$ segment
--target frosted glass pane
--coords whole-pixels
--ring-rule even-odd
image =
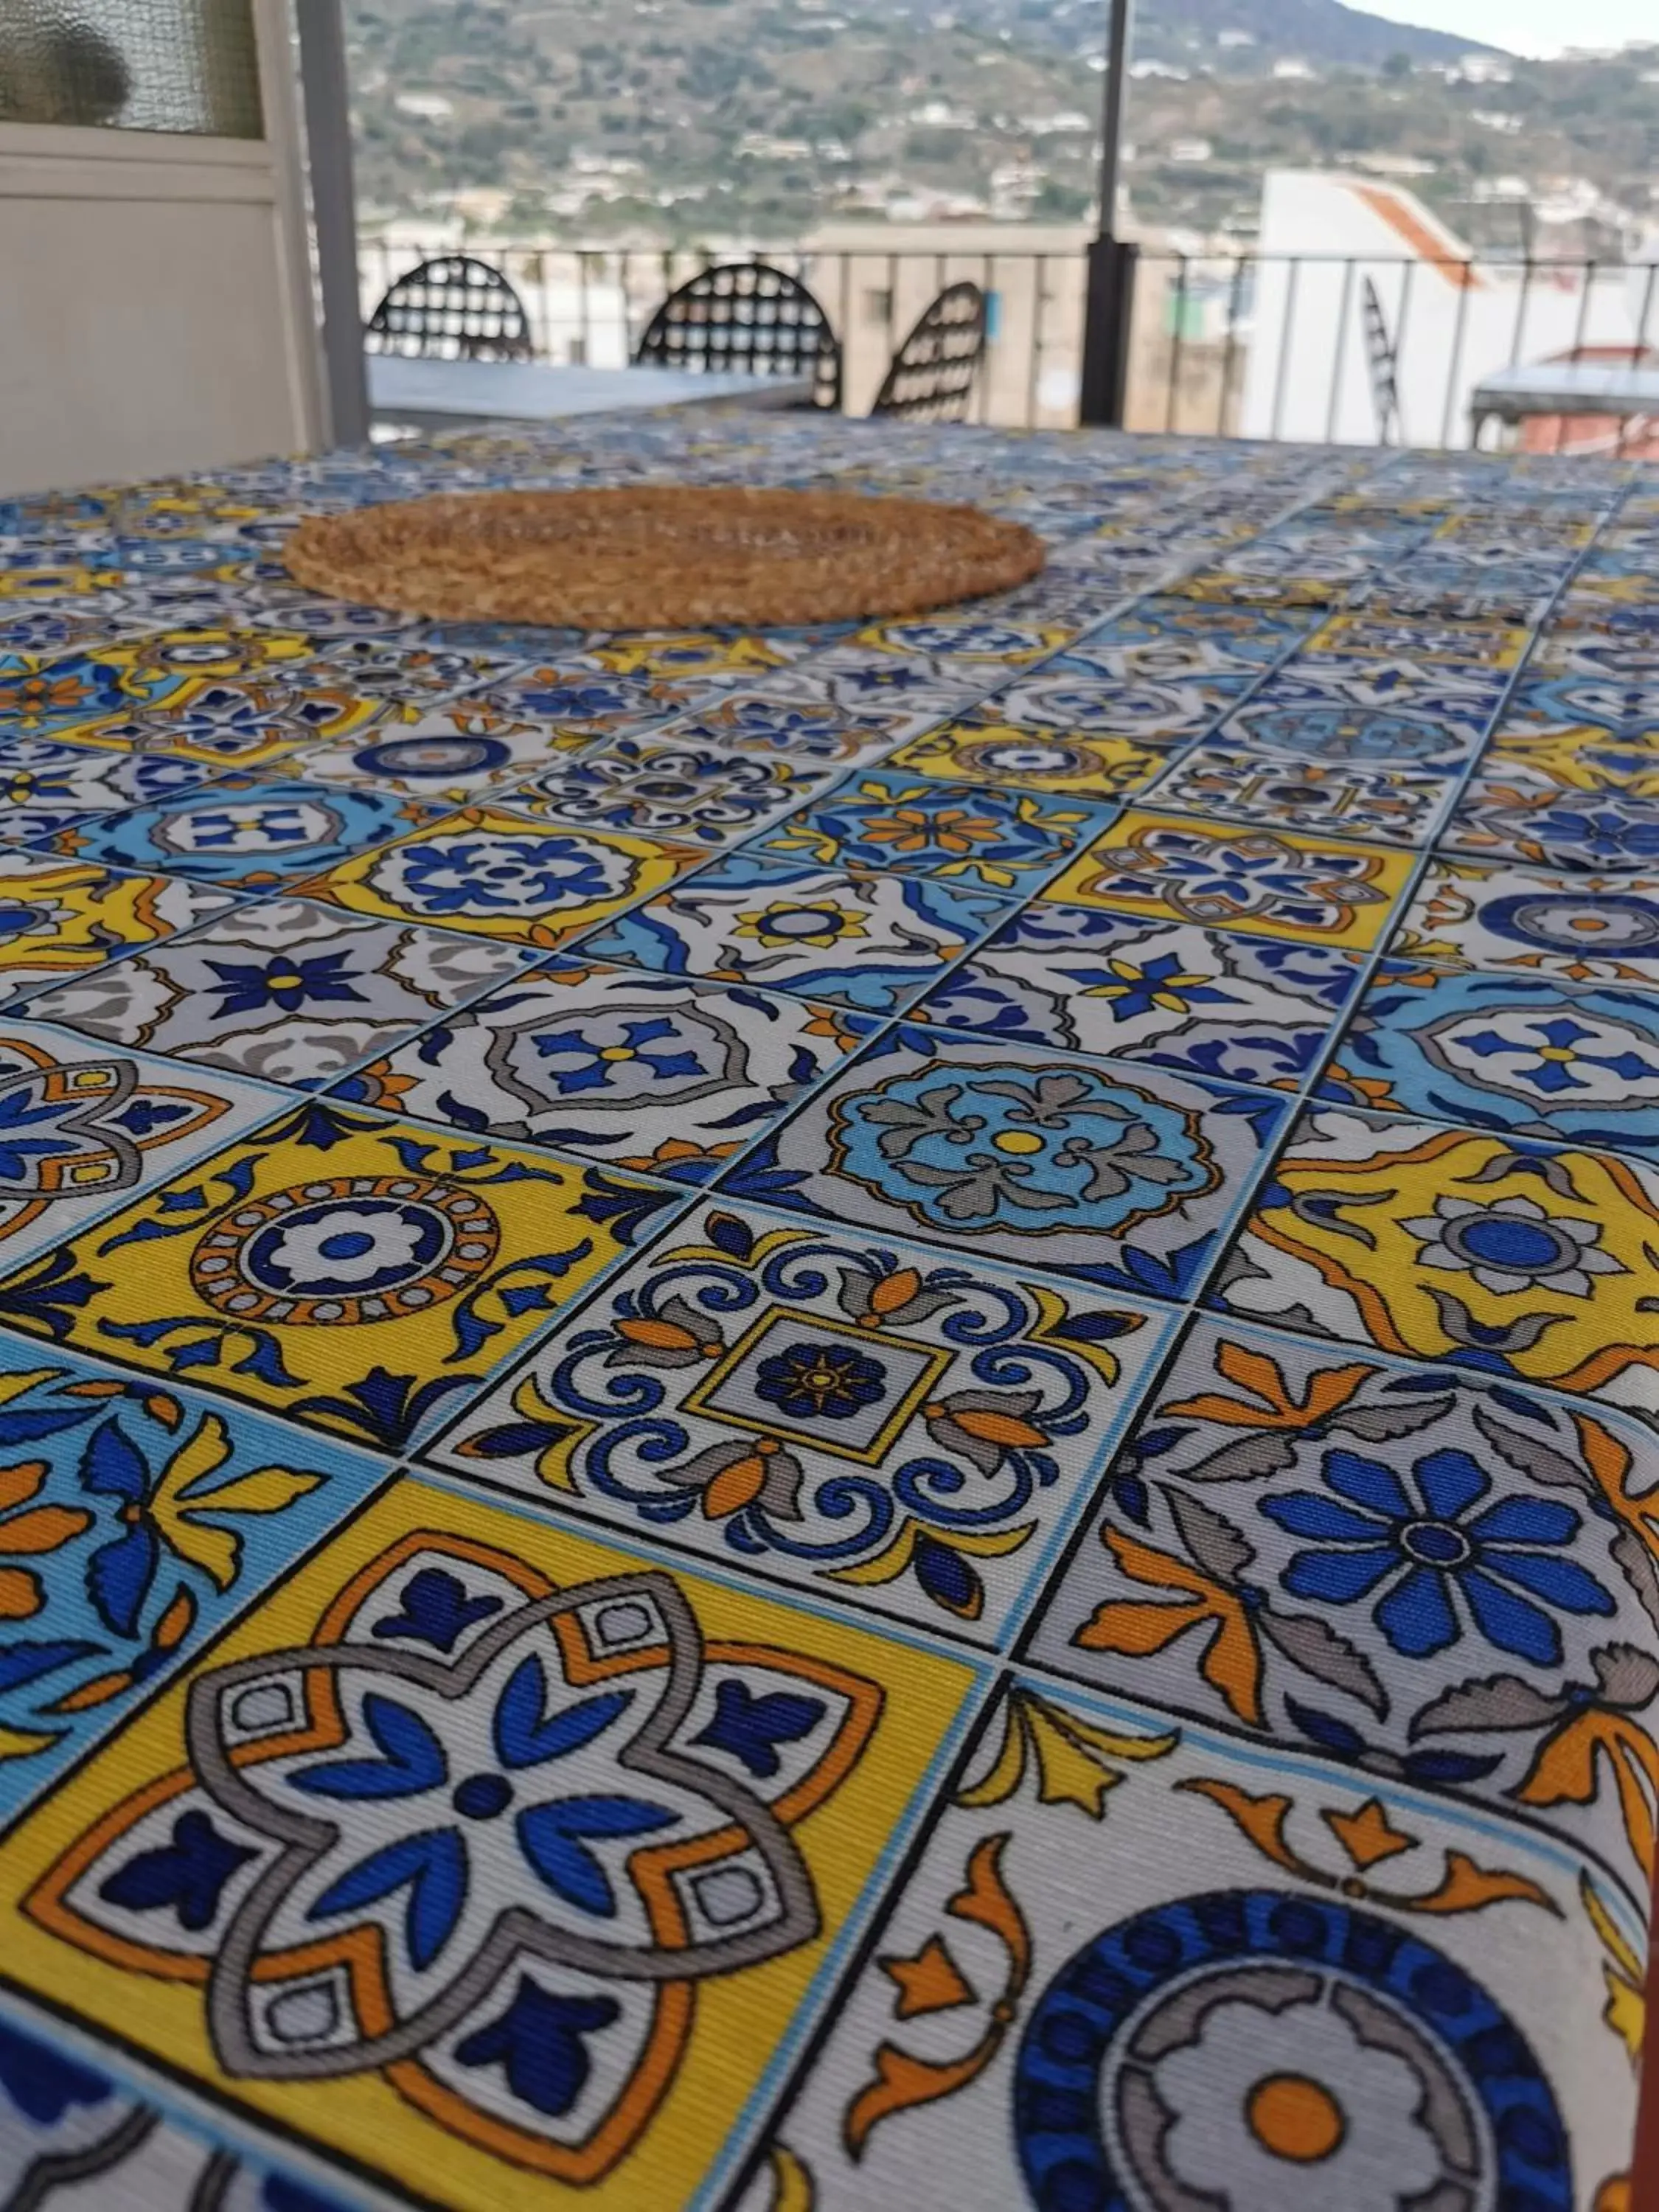
[[[0,0],[0,121],[85,125],[254,138],[263,135],[251,0]]]

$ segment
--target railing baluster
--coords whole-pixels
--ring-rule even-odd
[[[1227,331],[1224,348],[1218,409],[1216,435],[1226,435],[1227,408],[1237,348],[1237,337],[1238,319],[1242,301],[1245,257],[1241,253],[1235,256],[1233,273],[1229,292]]]
[[[1188,260],[1184,252],[1177,257],[1178,267],[1177,289],[1166,378],[1164,428],[1166,434],[1173,430],[1178,393],[1179,374],[1182,361],[1188,291]]]
[[[1294,326],[1300,258],[1290,256],[1284,310],[1281,319],[1279,347],[1271,416],[1270,437],[1277,441],[1281,435],[1290,353],[1290,343]]]
[[[1647,275],[1637,335],[1638,356],[1638,362],[1645,356],[1648,345],[1648,325],[1655,294],[1656,278],[1659,276],[1659,258],[1647,264]]]
[[[1031,326],[1031,345],[1028,372],[1024,428],[1036,427],[1047,297],[1047,256],[1035,256],[1033,314]]]
[[[1449,448],[1451,426],[1455,404],[1457,379],[1461,369],[1468,317],[1469,295],[1474,283],[1473,258],[1464,260],[1461,264],[1460,292],[1449,362],[1439,441],[1442,449]]]
[[[1340,403],[1342,373],[1346,364],[1346,348],[1357,264],[1355,256],[1345,257],[1343,284],[1340,296],[1325,427],[1325,443],[1334,443]]]
[[[840,374],[840,409],[844,415],[847,411],[847,380],[851,356],[853,319],[852,267],[853,257],[849,252],[841,254],[841,327],[839,336],[841,352]]]
[[[1520,361],[1527,310],[1534,269],[1534,261],[1529,252],[1524,259],[1522,283],[1518,296],[1516,322],[1512,336],[1509,367],[1516,367]]]
[[[1595,259],[1590,258],[1581,264],[1582,285],[1571,358],[1576,362],[1580,358],[1583,346],[1591,296],[1598,265]]]
[[[1589,258],[1581,264],[1582,285],[1573,342],[1570,357],[1575,363],[1582,357],[1591,299],[1598,264],[1595,258]],[[1551,453],[1559,454],[1562,448],[1567,422],[1573,418],[1559,414],[1554,419],[1555,424]]]
[[[975,380],[973,402],[975,410],[974,420],[983,425],[988,419],[990,384],[992,380],[992,349],[995,341],[989,330],[989,302],[994,292],[994,257],[981,255],[981,290],[986,300],[988,325],[986,351],[981,362],[981,373]],[[1000,301],[998,295],[998,313],[1000,320]]]
[[[1416,259],[1407,259],[1403,265],[1394,344],[1395,422],[1399,441],[1401,447],[1410,444],[1404,417],[1403,388],[1406,339],[1415,276],[1420,264]]]
[[[896,254],[890,252],[887,258],[887,283],[885,304],[885,341],[887,361],[883,366],[881,374],[884,375],[896,349],[896,294],[898,262]]]
[[[1267,436],[1274,441],[1340,437],[1358,287],[1362,270],[1398,268],[1394,341],[1397,396],[1393,432],[1402,445],[1410,440],[1402,410],[1405,373],[1419,278],[1424,257],[1318,253],[1263,256],[1237,248],[1225,258],[1182,252],[1142,256],[1168,264],[1161,299],[1169,325],[1160,427],[1170,434],[1192,428],[1183,417],[1188,371],[1218,372],[1213,432],[1225,436],[1237,421],[1234,405],[1261,329],[1243,325],[1247,291],[1273,268],[1284,273]],[[1052,412],[1042,393],[1048,353],[1059,343],[1068,370],[1077,365],[1073,291],[1055,294],[1049,252],[819,252],[784,246],[746,249],[745,259],[793,270],[803,283],[811,271],[821,299],[837,298],[844,371],[853,364],[860,309],[857,260],[885,263],[880,315],[890,358],[908,319],[900,288],[930,273],[935,297],[977,260],[977,282],[988,301],[1028,280],[1026,362],[1007,356],[1001,331],[988,331],[985,356],[963,418],[983,424],[1005,420],[1036,428]],[[591,361],[607,348],[616,317],[626,359],[634,349],[640,250],[512,239],[474,240],[468,250],[525,291],[535,359]],[[1642,272],[1639,313],[1631,296],[1637,360],[1649,354],[1659,314],[1659,258],[1642,264],[1538,259],[1528,254],[1519,263],[1509,365],[1524,360],[1533,284],[1579,279],[1570,358],[1583,359],[1594,343],[1596,287],[1604,280],[1630,281]],[[1473,443],[1457,413],[1484,263],[1475,255],[1425,257],[1456,291],[1436,422],[1438,447],[1453,452]],[[1310,310],[1302,297],[1304,266],[1341,270],[1320,431],[1296,371],[1297,333]],[[361,242],[362,284],[379,278],[370,305],[416,264],[459,250],[450,240],[396,246],[379,234]],[[647,280],[654,270],[666,294],[684,272],[713,266],[718,257],[703,246],[644,248]],[[1218,348],[1206,327],[1194,333],[1202,353],[1188,361],[1188,319],[1225,288],[1225,324]],[[1554,417],[1553,451],[1570,450],[1571,412]],[[1425,434],[1433,401],[1425,391],[1416,397]],[[1062,257],[1066,284],[1074,286],[1082,262]],[[564,277],[574,262],[574,301],[563,299]],[[1153,313],[1149,290],[1138,304]],[[1055,338],[1056,305],[1065,309]]]

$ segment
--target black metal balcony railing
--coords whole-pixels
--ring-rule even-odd
[[[1571,358],[1654,359],[1659,344],[1659,264],[1559,258],[1178,252],[1140,249],[1125,344],[1125,424],[1131,428],[1285,440],[1459,447],[1472,442],[1468,399],[1481,377],[1529,362]],[[867,248],[747,248],[720,252],[531,242],[465,246],[507,276],[524,301],[537,359],[622,366],[665,294],[715,259],[761,258],[801,278],[824,307],[842,349],[845,409],[866,413],[894,351],[927,302],[950,283],[975,282],[988,299],[987,353],[969,406],[969,418],[1015,427],[1065,427],[1076,422],[1086,293],[1084,251],[1030,251],[1011,225],[1006,250],[883,250],[876,230]],[[1549,418],[1522,426],[1519,441],[1535,449],[1659,448],[1659,422]],[[364,239],[359,260],[364,316],[397,277],[425,258],[456,250],[454,239]]]

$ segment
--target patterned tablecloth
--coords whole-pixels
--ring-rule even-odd
[[[1631,2136],[1659,1749],[1659,489],[1631,467],[733,416],[598,420],[0,506],[0,2203],[173,2212],[379,2204],[876,2212],[1622,2212]],[[1004,600],[862,629],[613,636],[426,624],[306,594],[280,561],[297,517],[441,489],[692,478],[969,498],[1048,538],[1046,574]]]

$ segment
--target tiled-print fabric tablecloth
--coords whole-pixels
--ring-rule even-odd
[[[1630,468],[730,416],[488,435],[0,506],[0,2202],[21,2207],[546,2206],[1179,2212],[1619,2212],[1626,2204],[1659,1752],[1659,489]],[[298,517],[438,489],[693,478],[968,498],[1045,534],[1049,566],[1017,594],[918,621],[784,633],[611,636],[412,623],[295,588],[280,552]]]

